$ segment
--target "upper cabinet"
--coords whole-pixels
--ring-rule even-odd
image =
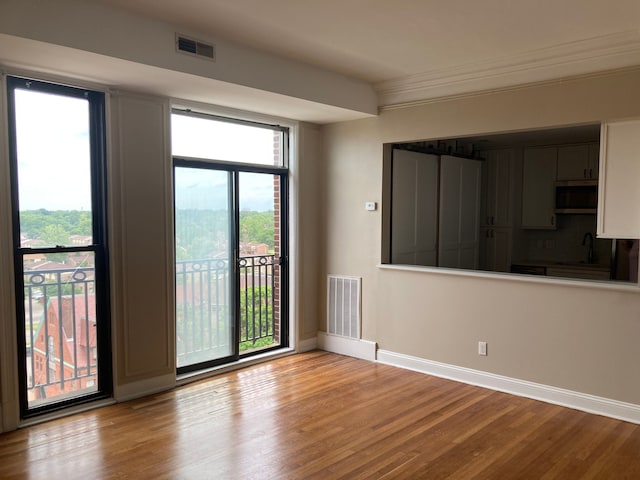
[[[501,149],[487,151],[483,153],[485,160],[483,167],[483,176],[481,224],[484,226],[512,226],[512,221],[513,161],[514,153],[514,149]]]
[[[597,232],[598,236],[604,238],[640,238],[640,214],[638,208],[640,204],[640,119],[606,122],[601,126],[600,170]]]
[[[584,144],[582,145],[576,145],[562,146],[558,148],[557,167],[557,180],[596,180],[598,177],[598,161],[599,153],[597,144]]]
[[[556,179],[558,148],[554,147],[538,147],[524,149],[523,164],[522,211],[522,228],[531,229],[556,229],[556,220],[554,210],[554,202],[555,198],[554,183]]]

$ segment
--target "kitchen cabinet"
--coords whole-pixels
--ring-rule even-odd
[[[480,202],[482,161],[450,156],[441,156],[440,193],[440,211],[447,215],[440,214],[438,245],[438,266],[456,268],[477,269],[479,265],[480,233]]]
[[[437,238],[438,210],[439,156],[401,150],[393,150],[393,161],[392,201],[395,211],[403,213],[392,217],[391,227],[392,237],[391,246],[391,263],[435,266],[437,259]]]
[[[391,183],[393,211],[391,217],[391,263],[473,269],[478,268],[479,254],[481,161],[445,155],[441,156],[418,152],[393,149],[393,171]]]
[[[640,216],[637,209],[640,204],[640,149],[640,119],[606,122],[601,125],[601,151],[600,160],[601,164],[598,195],[597,228],[597,235],[602,238],[640,238]]]
[[[546,275],[549,276],[565,278],[571,278],[591,280],[599,280],[603,281],[610,280],[610,270],[606,268],[601,268],[593,267],[595,268],[564,266],[553,266],[547,268]]]
[[[513,180],[512,176],[514,151],[513,149],[502,149],[483,152],[485,160],[483,167],[482,200],[481,225],[485,226],[512,226],[512,200]]]
[[[557,168],[557,180],[596,180],[598,177],[598,168],[599,146],[596,144],[584,144],[580,145],[570,145],[558,147]]]
[[[482,270],[499,272],[509,272],[511,265],[512,229],[508,227],[483,227],[481,230],[481,254],[480,267]]]
[[[554,211],[555,191],[554,182],[556,181],[557,155],[558,149],[554,147],[538,147],[524,149],[523,162],[522,211],[522,228],[529,229],[556,229],[556,220]]]

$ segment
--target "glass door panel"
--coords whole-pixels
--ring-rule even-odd
[[[239,172],[239,186],[238,191],[240,212],[239,213],[239,316],[240,330],[239,349],[241,354],[263,349],[279,346],[282,332],[280,318],[280,299],[281,283],[280,264],[281,240],[280,229],[281,222],[280,199],[280,175],[262,173]]]
[[[232,190],[231,173],[224,171],[176,166],[175,173],[176,302],[177,368],[219,360],[235,354],[235,342],[232,301],[234,297],[233,278],[234,257],[232,236]]]

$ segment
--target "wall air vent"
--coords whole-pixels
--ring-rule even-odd
[[[192,55],[215,61],[215,46],[186,36],[181,34],[176,34],[176,50],[181,53]]]
[[[328,275],[328,284],[327,333],[340,336],[356,339],[360,339],[360,326],[361,318],[360,314],[361,300],[361,277],[350,277],[344,276]]]

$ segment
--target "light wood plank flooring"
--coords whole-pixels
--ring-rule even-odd
[[[310,352],[225,374],[167,392],[0,435],[0,477],[56,480],[116,478],[143,479],[484,479],[640,479],[640,426],[379,364],[323,352]]]

